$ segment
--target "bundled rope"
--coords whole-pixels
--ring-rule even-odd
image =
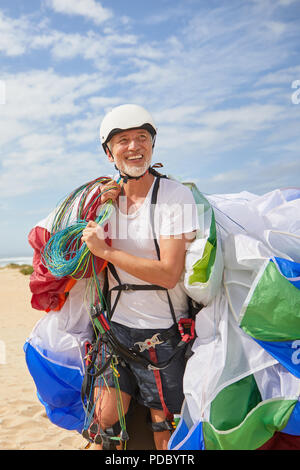
[[[99,200],[106,191],[103,187],[103,184],[110,182],[109,178],[101,177],[81,186],[72,192],[62,203],[57,210],[52,225],[50,238],[46,245],[42,254],[43,263],[51,273],[58,278],[69,276],[75,279],[81,279],[87,275],[92,273],[94,258],[85,243],[81,242],[82,233],[92,215],[96,223],[103,226],[110,217],[113,209],[112,201],[108,200],[101,209],[99,215],[95,217],[96,208],[99,206]],[[75,218],[75,222],[72,222],[72,218]]]
[[[44,249],[43,256],[43,261],[47,268],[55,277],[60,278],[68,276],[78,280],[86,276],[87,272],[91,272],[92,265],[94,257],[88,248],[85,242],[81,242],[82,233],[87,225],[87,220],[79,220],[69,226],[55,233],[51,236]],[[112,209],[111,201],[106,203],[100,214],[96,219],[95,222],[102,226],[107,222],[111,215]]]
[[[107,190],[103,189],[103,185],[114,181],[107,177],[100,177],[81,186],[76,189],[61,203],[56,212],[52,226],[51,233],[55,233],[70,225],[70,220],[72,219],[85,220],[89,217],[89,212],[93,205],[99,203],[99,199]]]
[[[114,189],[112,184],[107,190],[103,185],[114,182],[109,178],[101,177],[81,186],[73,191],[60,205],[56,211],[52,224],[50,238],[46,244],[42,256],[43,263],[50,273],[57,278],[70,277],[76,280],[89,278],[86,293],[89,297],[89,311],[96,339],[94,346],[94,354],[97,360],[92,367],[87,365],[84,381],[88,382],[83,402],[86,415],[84,425],[83,434],[89,441],[92,436],[92,441],[96,443],[99,436],[99,425],[94,415],[97,398],[94,397],[94,389],[98,373],[108,361],[113,371],[113,375],[118,398],[117,403],[121,433],[120,441],[127,435],[122,402],[118,381],[118,374],[115,364],[115,359],[100,340],[105,331],[92,313],[97,305],[105,315],[106,304],[98,277],[98,265],[100,260],[91,253],[86,244],[81,240],[83,231],[87,225],[89,220],[94,220],[97,224],[104,226],[112,215],[113,205],[111,198],[101,206],[101,197],[105,192]],[[99,389],[106,384],[103,375],[98,385]],[[98,430],[94,436],[92,431],[95,426]],[[96,215],[99,209],[100,205],[100,213]],[[105,320],[109,321],[106,315]]]

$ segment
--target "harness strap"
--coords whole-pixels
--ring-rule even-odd
[[[174,420],[172,421],[171,421],[167,419],[165,420],[160,422],[156,422],[148,421],[148,423],[147,423],[152,431],[155,432],[162,432],[167,430],[172,432],[173,430],[174,432],[175,424]],[[174,426],[173,424],[174,422]]]
[[[170,310],[174,324],[178,324],[177,323],[176,317],[174,309],[168,290],[164,287],[152,284],[140,285],[142,284],[122,284],[118,274],[114,266],[110,263],[107,264],[108,268],[115,279],[119,285],[107,290],[107,297],[108,309],[110,313],[110,320],[115,310],[117,305],[122,291],[137,290],[158,290],[166,292]],[[154,171],[156,178],[154,185],[151,199],[150,212],[151,225],[158,259],[160,260],[160,250],[158,242],[156,236],[155,232],[154,215],[154,209],[157,202],[157,198],[159,187],[161,177],[167,177],[165,175],[161,175]],[[111,291],[117,291],[117,295],[115,299],[113,307],[111,307]]]
[[[180,341],[178,345],[169,359],[163,362],[159,363],[150,360],[145,356],[139,352],[135,346],[131,348],[127,348],[120,343],[112,332],[109,330],[102,334],[101,337],[102,341],[106,343],[116,355],[118,355],[126,361],[131,361],[136,362],[146,368],[150,370],[157,370],[164,369],[169,366],[171,362],[180,350],[181,347],[185,345],[184,341]],[[97,372],[96,376],[100,375],[107,366],[106,364],[101,370]]]
[[[108,428],[104,429],[106,430],[100,429],[100,434],[102,445],[102,449],[105,450],[116,450],[117,446],[118,445],[122,442],[123,443],[129,440],[129,437],[127,431],[123,430],[122,429],[119,437],[116,433],[115,426]]]
[[[163,392],[161,377],[160,372],[159,370],[153,370],[153,371],[155,378],[157,388],[162,406],[167,420],[169,421],[173,421],[173,415],[169,410],[165,402]],[[149,352],[150,360],[157,363],[158,362],[157,355],[155,350],[153,347],[149,348]]]
[[[118,283],[118,285],[108,290],[107,295],[108,310],[110,314],[110,319],[111,319],[119,300],[122,291],[126,291],[135,290],[139,291],[152,290],[159,290],[163,291],[167,290],[164,287],[152,284],[147,285],[137,284],[127,284],[129,283],[122,284],[114,265],[109,262],[107,266],[113,276]],[[115,299],[113,307],[111,307],[111,292],[116,290],[117,294]]]

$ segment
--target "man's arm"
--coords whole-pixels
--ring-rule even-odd
[[[185,261],[186,244],[191,241],[192,235],[188,234],[174,237],[160,237],[160,260],[154,260],[135,256],[120,250],[108,246],[104,240],[105,236],[103,230],[94,222],[89,222],[86,228],[83,232],[82,240],[86,242],[87,246],[94,255],[106,260],[119,268],[143,281],[170,289],[174,288],[179,280],[183,270]]]

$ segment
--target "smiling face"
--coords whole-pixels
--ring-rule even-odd
[[[150,166],[152,155],[152,138],[149,132],[143,129],[132,129],[123,131],[113,136],[108,144],[111,152],[114,158],[108,153],[109,160],[114,162],[121,173],[134,177],[138,177],[144,174]]]

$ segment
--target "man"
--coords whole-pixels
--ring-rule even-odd
[[[111,247],[105,241],[105,232],[94,222],[90,221],[83,233],[82,239],[94,255],[105,260],[115,268],[119,280],[122,284],[156,286],[155,290],[143,290],[123,291],[115,305],[111,324],[114,333],[121,343],[130,348],[138,344],[146,346],[145,340],[166,336],[165,341],[160,341],[154,346],[157,360],[169,360],[180,338],[176,323],[181,318],[187,316],[187,298],[182,287],[181,278],[183,273],[187,243],[191,241],[198,226],[197,217],[183,217],[184,207],[196,207],[193,197],[188,188],[177,182],[161,177],[150,167],[156,134],[156,128],[152,116],[142,106],[132,105],[124,105],[115,108],[106,115],[101,125],[100,134],[102,144],[109,161],[113,163],[120,174],[120,190],[107,192],[105,198],[115,199],[116,209],[116,217],[110,223],[110,233],[117,233],[122,236],[112,237]],[[118,366],[119,380],[124,410],[126,414],[133,396],[150,410],[156,449],[167,449],[167,444],[170,437],[170,416],[180,411],[183,400],[182,386],[185,364],[184,348],[165,369],[154,372],[129,361],[125,366]],[[96,414],[102,430],[110,429],[118,420],[117,399],[112,378],[112,370],[106,378],[109,388],[103,387],[95,390],[95,396],[101,395],[96,406]],[[155,230],[160,251],[156,251],[151,220],[151,197],[158,177],[160,181],[155,211],[160,217],[155,217]],[[118,285],[115,276],[109,270],[108,279],[110,289]],[[116,293],[112,292],[112,302],[116,301]],[[159,208],[170,208],[165,212]],[[172,318],[172,310],[176,317]]]
[[[30,232],[29,241],[34,250],[34,272],[30,282],[33,307],[50,313],[38,322],[25,345],[26,361],[50,421],[67,429],[74,429],[103,444],[97,448],[114,449],[117,442],[126,440],[124,421],[121,419],[121,434],[115,425],[128,409],[132,396],[149,408],[157,449],[187,449],[299,449],[299,366],[297,345],[299,341],[299,274],[299,259],[298,227],[300,196],[298,189],[278,190],[259,197],[251,194],[210,196],[208,201],[200,194],[192,192],[204,205],[201,234],[185,256],[186,242],[199,226],[189,209],[195,207],[194,199],[185,186],[161,176],[150,165],[156,134],[156,127],[150,114],[140,106],[126,105],[114,109],[103,119],[100,134],[105,153],[119,172],[119,187],[107,177],[101,177],[78,188],[48,217],[39,222]],[[86,222],[82,237],[96,257],[93,264],[93,282],[108,260],[108,314],[111,324],[100,339],[115,351],[111,369],[102,367],[101,357],[93,364],[97,343],[85,363],[91,358],[91,371],[82,383],[84,367],[82,354],[93,335],[89,310],[84,301],[88,290],[91,295],[92,313],[98,306],[94,299],[101,296],[100,288],[96,293],[90,291],[91,270],[75,268],[76,277],[54,275],[45,266],[45,244],[67,227],[73,232],[78,220]],[[178,329],[187,315],[187,299],[180,282],[185,263],[185,290],[204,306],[197,318],[197,337],[193,347],[193,355],[185,366],[184,349],[178,348]],[[105,240],[107,234],[92,221],[107,213],[101,205],[109,198],[114,200],[115,213],[109,219],[109,247]],[[181,411],[180,425],[169,441],[172,415]],[[181,408],[183,373],[185,390],[185,406]],[[90,384],[94,385],[95,409],[92,402]],[[83,396],[88,398],[86,408],[81,407]],[[101,311],[96,319],[106,320]],[[282,250],[283,258],[278,257],[278,246]],[[151,361],[152,370],[143,366]],[[120,411],[120,393],[124,409]],[[249,422],[255,431],[249,433]],[[94,381],[97,368],[100,376]],[[237,399],[243,406],[236,407]]]

